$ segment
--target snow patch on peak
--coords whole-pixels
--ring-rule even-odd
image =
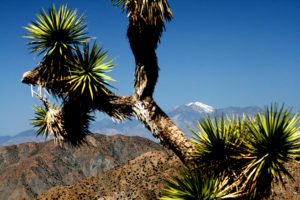
[[[184,105],[195,108],[200,112],[202,111],[203,112],[210,113],[214,112],[215,109],[211,106],[204,104],[200,102],[192,102]]]

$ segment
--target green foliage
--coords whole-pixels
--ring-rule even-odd
[[[86,32],[86,23],[83,22],[84,18],[83,16],[77,16],[77,10],[70,10],[67,5],[65,6],[60,6],[57,11],[54,4],[52,7],[48,9],[48,14],[43,8],[41,12],[36,14],[38,20],[31,22],[28,27],[24,27],[29,33],[26,34],[25,38],[32,40],[26,44],[31,46],[31,52],[40,51],[39,55],[44,54],[44,58],[54,52],[59,52],[60,55],[65,55],[67,50],[74,49],[73,45],[85,42],[89,39]]]
[[[211,171],[213,170],[216,175],[221,176],[234,176],[236,173],[233,172],[240,170],[245,163],[244,156],[246,152],[245,145],[245,114],[241,121],[238,115],[235,119],[234,115],[231,120],[227,115],[226,120],[223,115],[220,119],[216,114],[214,120],[207,117],[202,121],[197,123],[198,131],[191,130],[194,134],[194,144],[196,148],[195,152],[193,152],[193,156],[197,163],[198,163],[198,167],[204,170]]]
[[[109,0],[114,3],[114,6],[120,6],[124,7],[125,1],[127,0]]]
[[[130,44],[134,54],[137,55],[141,53],[140,51],[155,49],[157,48],[157,42],[160,42],[161,35],[165,28],[165,20],[171,20],[173,16],[172,12],[170,8],[167,0],[109,0],[114,3],[114,6],[118,6],[122,8],[123,12],[126,12],[129,19],[127,34]],[[150,45],[147,48],[146,45]]]
[[[89,38],[86,32],[87,27],[83,15],[78,16],[77,11],[69,9],[68,6],[60,6],[57,10],[54,5],[46,12],[43,8],[40,13],[36,14],[38,19],[25,28],[28,32],[25,37],[31,41],[26,44],[30,46],[31,52],[38,52],[38,55],[44,54],[39,64],[34,70],[32,78],[34,83],[49,90],[54,95],[62,100],[62,108],[55,105],[51,105],[47,100],[38,95],[42,99],[44,106],[35,106],[35,116],[31,125],[37,128],[37,135],[43,134],[46,137],[53,135],[57,138],[62,138],[68,141],[73,145],[77,145],[83,142],[85,135],[89,134],[88,125],[94,118],[90,115],[96,103],[92,102],[96,97],[103,97],[107,95],[108,91],[105,86],[114,87],[107,81],[113,81],[115,80],[105,74],[113,68],[112,59],[108,59],[108,52],[94,42],[91,49],[88,42]],[[101,104],[101,98],[97,98],[97,103]]]
[[[106,91],[105,86],[112,86],[107,82],[114,79],[104,74],[112,70],[113,64],[110,63],[114,60],[113,59],[105,60],[108,56],[107,51],[103,51],[102,47],[98,47],[95,41],[90,51],[86,29],[86,23],[83,22],[85,17],[83,15],[78,17],[77,10],[70,10],[67,6],[60,6],[57,10],[54,4],[48,11],[48,13],[43,9],[41,13],[37,14],[38,20],[30,24],[29,27],[25,27],[28,32],[25,37],[32,41],[26,43],[31,46],[31,52],[40,51],[39,55],[45,53],[37,71],[37,77],[40,85],[49,89],[54,95],[63,96],[67,94],[76,95],[84,95],[88,91],[90,100],[101,90],[102,96]],[[81,43],[83,46],[83,52],[81,52],[80,47]]]
[[[244,172],[246,174],[247,180],[244,185],[244,187],[256,200],[266,196],[269,196],[271,191],[272,182],[277,179],[283,183],[282,175],[286,175],[291,178],[291,176],[285,167],[284,164],[288,162],[292,163],[297,162],[296,158],[300,156],[300,118],[295,115],[291,116],[291,110],[285,110],[283,105],[278,111],[278,105],[272,106],[269,108],[265,108],[264,114],[256,113],[255,119],[249,119],[247,126],[250,137],[247,146],[249,152],[253,158],[246,168]]]
[[[83,43],[83,51],[81,51],[78,46],[76,52],[74,56],[73,62],[69,61],[70,67],[70,75],[67,80],[70,87],[68,92],[70,93],[82,95],[88,90],[91,100],[93,100],[94,96],[99,93],[99,89],[106,93],[105,85],[107,86],[114,87],[108,83],[108,80],[115,81],[115,80],[104,74],[110,71],[114,65],[110,63],[115,59],[106,60],[108,56],[107,51],[105,51],[94,42],[91,51],[88,43]]]
[[[38,56],[43,54],[42,60],[40,61],[39,65],[36,69],[36,81],[40,86],[45,87],[54,95],[63,96],[64,94],[63,88],[65,84],[65,79],[68,74],[69,69],[66,66],[67,61],[73,59],[73,50],[75,49],[75,45],[81,44],[87,42],[89,39],[86,32],[86,23],[84,23],[84,16],[78,16],[77,11],[69,9],[68,6],[60,6],[57,10],[54,5],[49,8],[47,13],[43,8],[41,12],[36,14],[38,19],[30,23],[28,27],[24,27],[28,32],[25,37],[31,41],[26,44],[30,46],[31,52],[38,52]]]
[[[158,25],[163,24],[163,23],[165,19],[170,20],[173,16],[173,15],[169,7],[168,1],[166,0],[109,0],[114,3],[114,6],[121,6],[123,10],[127,12],[129,18],[138,23],[142,21],[149,25]]]
[[[171,178],[167,183],[166,187],[162,190],[166,195],[159,199],[164,200],[217,200],[232,197],[236,194],[229,194],[230,189],[227,185],[228,179],[221,179],[216,176],[212,173],[204,174],[198,169],[192,169],[187,168],[179,171],[179,176]]]
[[[226,121],[222,115],[221,120],[216,116],[213,120],[207,117],[197,124],[198,131],[192,130],[195,135],[194,142],[196,149],[192,154],[196,164],[195,169],[199,171],[196,173],[179,172],[179,177],[172,179],[167,185],[165,190],[166,196],[162,199],[185,199],[184,197],[178,198],[179,194],[194,194],[208,191],[206,185],[210,185],[211,179],[205,180],[205,184],[199,181],[200,178],[211,176],[211,173],[220,180],[226,180],[226,182],[218,185],[213,185],[217,191],[220,186],[227,188],[226,193],[226,197],[251,200],[260,200],[269,197],[271,193],[272,184],[277,180],[284,184],[282,176],[285,175],[292,178],[285,166],[286,162],[295,163],[300,156],[300,119],[296,114],[291,117],[291,110],[285,110],[283,105],[279,110],[277,105],[269,107],[271,108],[266,107],[263,114],[256,113],[254,118],[249,117],[245,121],[245,115],[240,121],[239,117],[230,119],[228,116]],[[212,196],[215,193],[209,192]]]
[[[30,124],[34,126],[32,127],[36,127],[38,128],[35,132],[36,135],[44,135],[45,139],[52,135],[58,140],[63,133],[64,132],[63,127],[61,120],[60,110],[60,106],[56,105],[57,104],[52,104],[48,101],[44,101],[44,102],[43,106],[39,106],[35,105],[34,106],[35,117],[31,119],[30,120],[34,121]]]

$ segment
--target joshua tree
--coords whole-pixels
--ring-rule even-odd
[[[27,26],[28,34],[24,37],[29,38],[32,52],[38,51],[43,56],[40,63],[37,67],[23,75],[22,82],[28,84],[38,85],[49,90],[55,96],[63,100],[61,108],[50,104],[43,96],[38,96],[43,100],[45,108],[36,107],[37,116],[32,123],[39,128],[37,133],[52,134],[57,138],[75,145],[80,144],[88,133],[88,126],[93,117],[89,114],[95,110],[101,111],[118,120],[124,120],[135,115],[165,147],[172,149],[177,156],[185,163],[190,162],[190,150],[194,148],[191,142],[184,134],[169,118],[156,103],[153,98],[153,94],[157,80],[159,68],[155,51],[165,26],[165,20],[171,20],[172,16],[167,0],[111,0],[115,6],[120,6],[128,14],[129,22],[127,34],[131,48],[135,58],[136,66],[134,77],[134,93],[129,96],[120,96],[110,91],[107,86],[111,86],[108,82],[111,78],[104,74],[112,67],[111,60],[105,61],[108,55],[95,42],[91,51],[87,43],[89,39],[85,31],[86,27],[83,16],[78,16],[76,10],[71,10],[66,6],[61,6],[57,11],[54,5],[47,12],[43,10],[37,15],[38,19]],[[83,53],[79,48],[83,43]]]
[[[108,59],[108,52],[104,50],[95,42],[90,46],[84,21],[84,16],[78,16],[76,10],[71,10],[66,6],[62,6],[56,9],[54,5],[47,12],[43,10],[37,15],[38,19],[25,28],[29,31],[25,37],[30,40],[31,52],[38,52],[38,56],[42,56],[41,60],[37,67],[23,75],[22,82],[28,84],[37,85],[46,89],[57,98],[61,99],[62,105],[52,105],[42,94],[37,94],[45,106],[35,106],[36,116],[31,123],[38,128],[36,134],[53,135],[57,141],[69,142],[74,145],[81,144],[88,133],[89,122],[94,119],[90,112],[97,110],[103,112],[117,120],[123,120],[135,116],[142,122],[165,147],[172,149],[177,156],[186,164],[194,163],[193,168],[180,172],[181,177],[173,179],[166,190],[167,195],[162,199],[192,199],[196,198],[217,199],[227,198],[258,199],[269,196],[273,179],[277,177],[282,181],[282,174],[289,175],[283,164],[285,162],[293,162],[295,157],[299,157],[299,120],[297,116],[290,117],[290,111],[284,111],[283,107],[278,111],[277,106],[266,109],[264,115],[257,113],[255,119],[248,118],[247,122],[238,118],[226,119],[216,117],[214,121],[207,118],[198,124],[199,132],[194,131],[196,135],[196,141],[192,142],[179,129],[158,106],[153,98],[154,91],[158,76],[158,65],[155,51],[162,33],[165,28],[164,24],[165,20],[171,20],[172,16],[167,0],[111,0],[115,6],[121,6],[124,12],[128,14],[129,22],[127,34],[131,48],[135,58],[136,66],[134,77],[134,93],[129,96],[119,96],[108,89],[113,86],[108,82],[114,80],[106,74],[113,68],[112,59]]]

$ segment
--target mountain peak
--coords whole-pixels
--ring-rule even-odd
[[[184,105],[190,107],[195,108],[198,110],[199,110],[203,111],[207,113],[211,113],[214,112],[214,108],[211,106],[204,104],[200,102],[192,102]]]

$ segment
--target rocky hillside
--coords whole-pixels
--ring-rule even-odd
[[[87,137],[87,144],[77,148],[73,148],[67,145],[61,146],[56,145],[51,141],[40,143],[35,143],[31,142],[18,145],[6,146],[0,147],[0,199],[3,200],[31,199],[35,198],[44,191],[52,187],[59,185],[69,185],[85,178],[110,169],[149,151],[164,149],[160,145],[146,139],[139,137],[127,137],[119,135],[111,136],[107,136],[96,134]]]
[[[57,186],[45,192],[36,199],[39,200],[102,200],[131,200],[135,199],[140,200],[153,200],[162,195],[160,188],[164,185],[164,181],[171,175],[174,175],[182,165],[178,158],[173,153],[166,151],[155,151],[146,153],[120,166],[103,173],[98,174],[85,179],[71,186]],[[280,185],[275,185],[275,192],[270,200],[300,200],[300,192],[299,188],[300,184],[300,166],[288,166],[288,167],[295,180],[296,181],[286,180],[286,191],[278,186]]]
[[[280,185],[276,183],[274,186],[274,192],[271,197],[271,200],[300,200],[300,164],[296,165],[292,165],[288,164],[287,167],[288,170],[294,179],[294,181],[291,180],[286,177],[283,177],[283,180],[286,184],[285,188],[281,187]]]
[[[58,186],[50,189],[37,198],[39,200],[55,199],[72,200],[79,200],[83,199],[88,200],[130,200],[134,199],[141,200],[152,200],[161,195],[160,189],[163,185],[165,180],[172,174],[176,173],[177,169],[182,165],[180,160],[172,153],[168,151],[155,151],[153,152],[149,152],[142,155],[133,160],[127,162],[121,166],[117,167],[106,172],[95,175],[75,184],[71,186]]]

